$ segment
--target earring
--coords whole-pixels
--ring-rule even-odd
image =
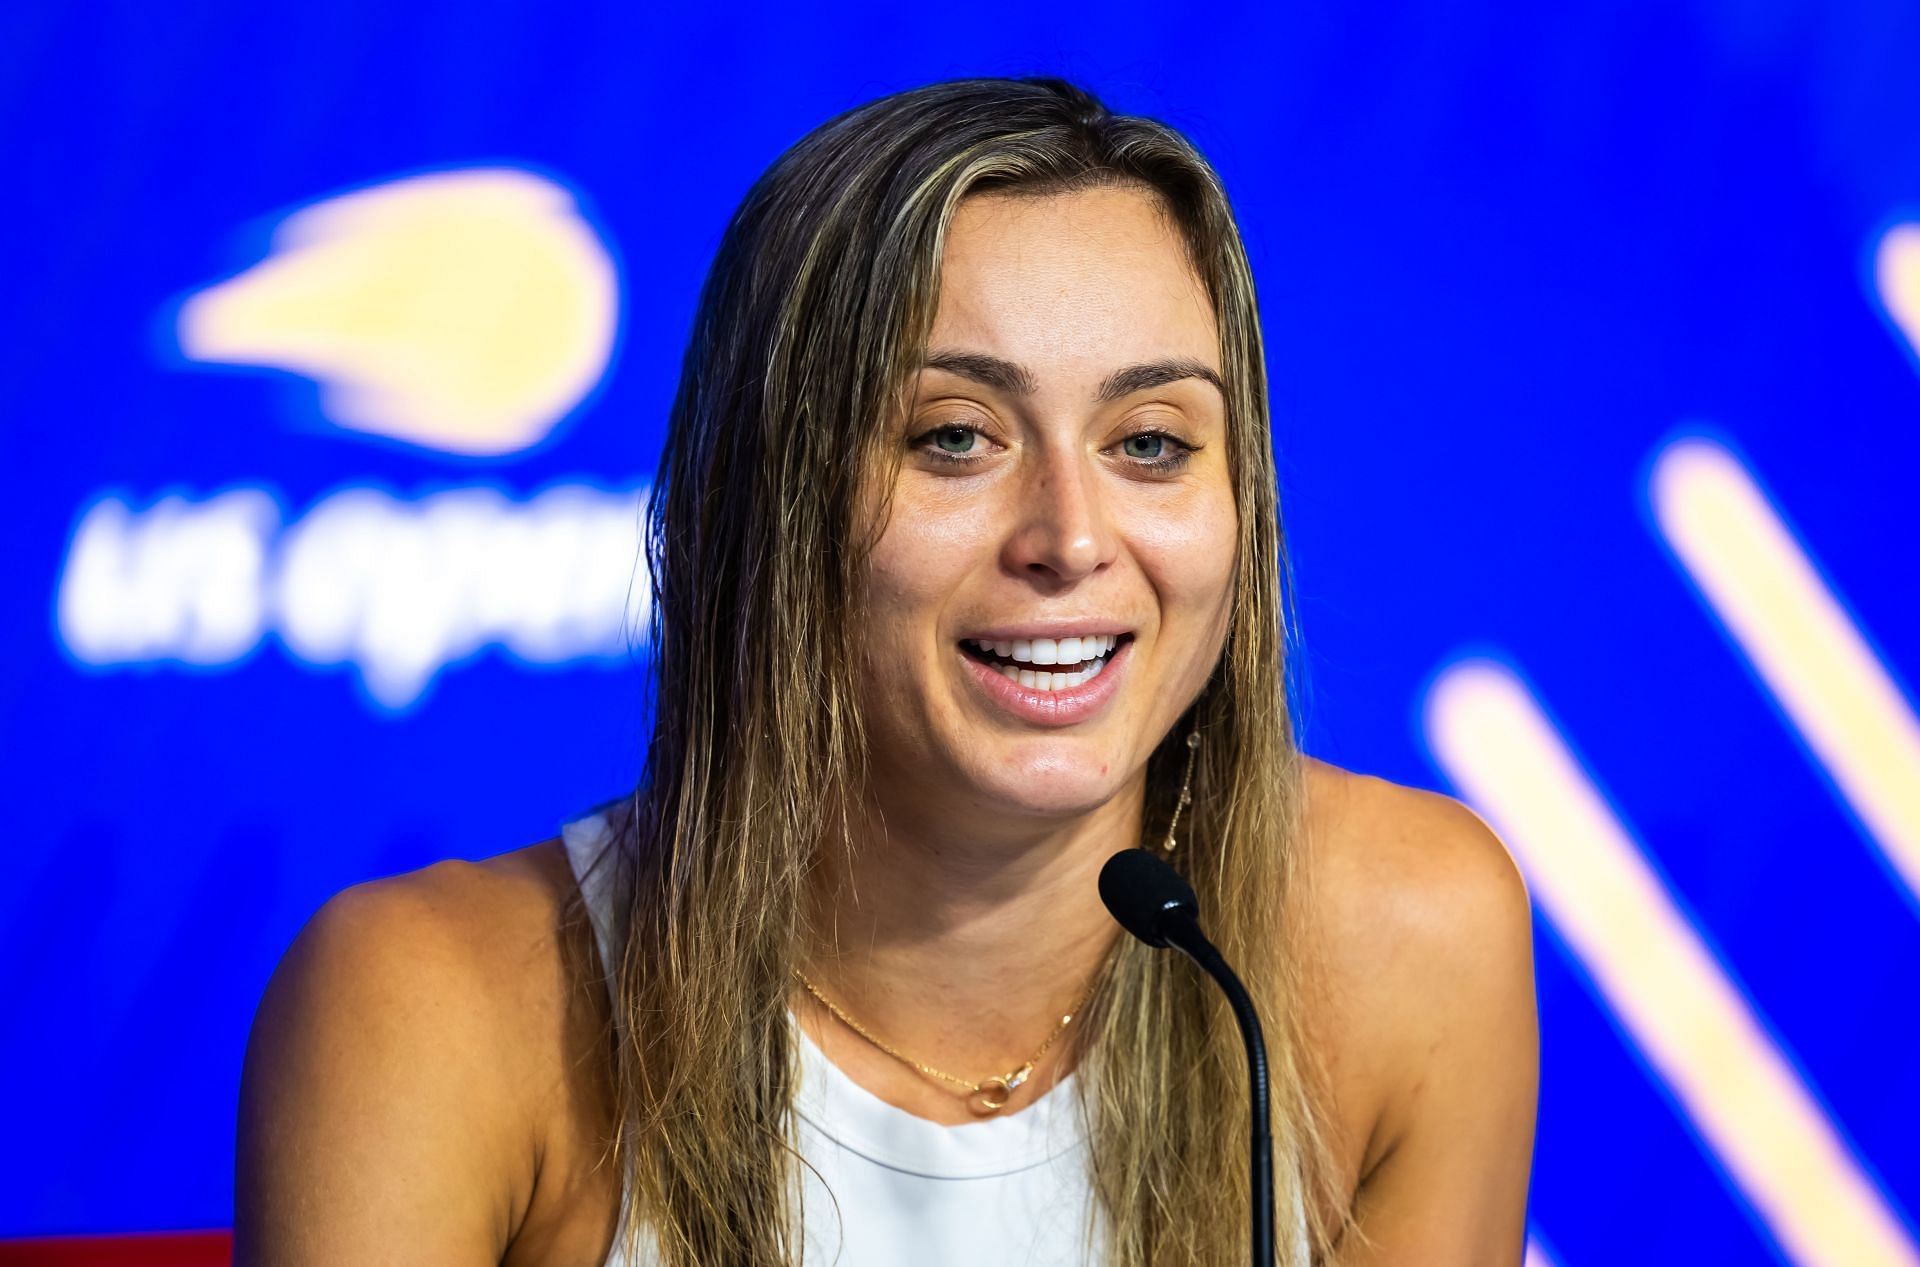
[[[1175,830],[1183,811],[1191,802],[1191,780],[1200,740],[1197,729],[1189,732],[1186,741],[1188,755],[1181,789],[1169,824],[1165,841],[1162,847],[1163,851],[1170,854],[1176,847]]]

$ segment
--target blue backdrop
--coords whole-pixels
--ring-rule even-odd
[[[961,74],[1058,73],[1189,131],[1225,174],[1253,253],[1268,333],[1283,502],[1300,584],[1307,750],[1344,766],[1464,796],[1498,825],[1535,883],[1544,1062],[1531,1226],[1541,1262],[1920,1262],[1920,1115],[1914,697],[1902,675],[1919,674],[1920,268],[1902,225],[1920,219],[1920,8],[1874,0],[1531,4],[1425,0],[1373,5],[940,9],[341,3],[322,5],[15,4],[0,14],[0,137],[10,174],[1,208],[0,402],[14,491],[1,501],[6,880],[0,887],[1,1236],[228,1224],[236,1086],[252,1008],[293,933],[327,896],[361,879],[527,845],[636,777],[643,730],[638,662],[621,650],[634,511],[654,463],[698,284],[733,204],[776,153],[826,116],[880,93]],[[1512,805],[1497,743],[1448,748],[1439,701],[1462,671],[1532,698],[1625,831],[1629,853],[1583,853]],[[1697,553],[1661,509],[1658,474],[1678,443],[1748,480],[1785,534],[1786,561],[1730,510]],[[1662,1019],[1661,973],[1632,965],[1660,936],[1706,949],[1693,981],[1754,1028]],[[1660,890],[1650,943],[1619,908],[1585,909],[1580,867],[1633,854]],[[1792,1083],[1786,1144],[1764,1140],[1777,1095],[1739,1091],[1758,1065]],[[1809,643],[1790,627],[1825,595],[1842,623]],[[1870,1251],[1840,1248],[1864,1209],[1884,1224]],[[1790,1145],[1814,1127],[1832,1155]]]

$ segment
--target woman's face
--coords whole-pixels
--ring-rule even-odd
[[[958,206],[946,241],[938,312],[908,415],[893,424],[900,463],[885,527],[871,557],[862,688],[877,788],[890,821],[919,816],[950,825],[952,813],[1042,818],[1089,812],[1138,779],[1147,757],[1203,686],[1222,649],[1232,597],[1236,535],[1216,320],[1178,234],[1151,195],[1134,188],[1105,188],[1047,197],[975,195]]]

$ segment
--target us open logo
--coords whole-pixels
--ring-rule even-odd
[[[243,664],[271,639],[302,665],[350,669],[370,707],[392,713],[416,707],[441,671],[495,648],[528,664],[627,659],[644,639],[650,598],[638,550],[646,487],[567,479],[523,496],[481,479],[405,493],[367,481],[338,488],[295,514],[271,482],[260,479],[209,492],[102,489],[77,511],[55,600],[55,629],[70,662],[93,671],[159,664],[214,672]],[[185,297],[166,315],[182,367],[276,372],[312,382],[317,424],[344,438],[426,452],[455,466],[496,466],[539,449],[604,380],[617,342],[621,287],[611,250],[565,187],[541,174],[507,167],[415,174],[309,204],[274,225],[264,259]]]

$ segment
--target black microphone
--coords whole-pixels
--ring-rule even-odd
[[[1273,1267],[1273,1189],[1269,1073],[1263,1033],[1251,999],[1239,979],[1199,928],[1199,903],[1190,885],[1170,865],[1145,849],[1135,848],[1116,853],[1104,864],[1097,883],[1103,903],[1124,929],[1151,947],[1176,949],[1189,957],[1222,988],[1236,1017],[1247,1052],[1251,1098],[1251,1246],[1253,1267]]]

